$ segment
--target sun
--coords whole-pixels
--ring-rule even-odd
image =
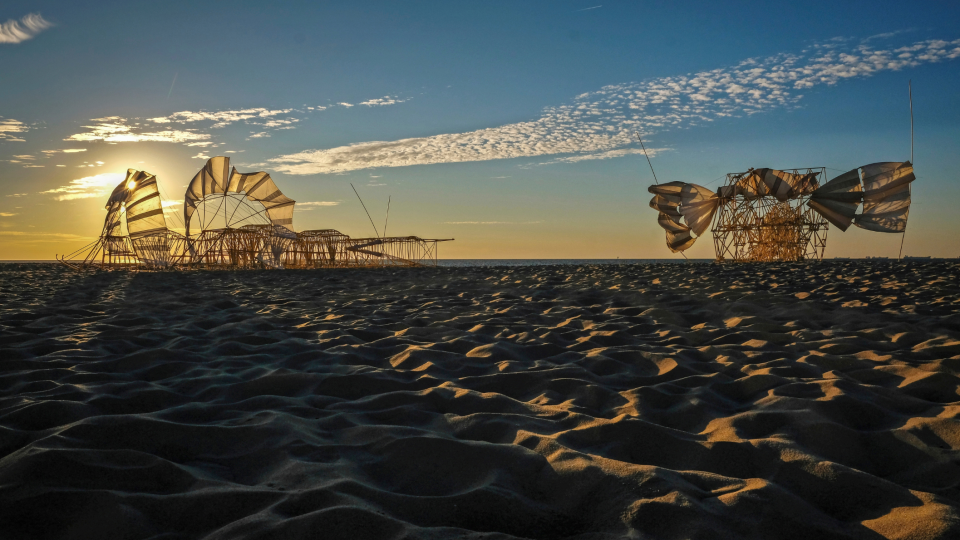
[[[129,182],[128,182],[126,186],[128,190],[131,190],[135,188],[136,186],[136,182],[132,180]]]

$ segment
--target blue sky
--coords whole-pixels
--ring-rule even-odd
[[[642,131],[660,181],[681,180],[716,187],[722,174],[760,167],[826,166],[831,176],[867,163],[909,159],[908,79],[914,83],[917,183],[904,250],[909,255],[958,256],[960,221],[954,209],[960,200],[960,101],[960,8],[951,3],[811,2],[783,6],[757,2],[690,3],[596,2],[100,2],[4,2],[0,14],[0,252],[1,259],[43,259],[79,246],[100,231],[106,195],[129,166],[157,174],[175,214],[185,185],[208,156],[227,155],[241,171],[266,170],[297,204],[296,230],[335,228],[353,236],[371,236],[372,229],[349,186],[353,182],[379,223],[391,196],[390,234],[458,239],[442,246],[441,258],[670,258],[654,211],[647,207],[650,171],[631,134]],[[827,256],[897,256],[900,235],[830,230]],[[713,258],[709,236],[686,252],[693,258]]]

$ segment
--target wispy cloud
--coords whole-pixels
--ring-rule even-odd
[[[234,123],[242,121],[253,123],[260,121],[267,122],[279,116],[287,115],[295,109],[282,109],[248,108],[249,109],[228,110],[211,112],[203,111],[180,111],[164,117],[149,118],[148,120],[155,123],[189,123],[205,121],[215,122],[209,127],[213,129],[222,128]]]
[[[527,225],[544,223],[541,221],[512,222],[508,221],[452,221],[450,222],[442,222],[442,224],[451,225]]]
[[[24,139],[20,138],[16,133],[23,133],[29,131],[30,127],[22,122],[17,120],[0,117],[0,141],[9,141],[24,142]]]
[[[5,196],[8,197],[12,197],[16,198],[28,196],[28,194],[26,193],[16,193],[14,194],[9,194]]]
[[[126,177],[124,173],[106,173],[73,180],[67,185],[50,190],[41,192],[43,194],[48,194],[55,195],[55,199],[59,201],[73,200],[100,196],[105,194],[110,190],[118,185]]]
[[[644,153],[642,149],[632,148],[625,148],[590,154],[581,154],[557,158],[546,162],[540,163],[537,165],[546,165],[558,163],[573,163],[590,160],[601,160],[622,157],[627,155],[640,154]],[[655,157],[658,153],[673,150],[670,148],[646,148],[646,153],[648,157]]]
[[[190,130],[186,131],[176,130],[152,131],[144,132],[142,126],[135,124],[130,126],[125,118],[113,116],[104,118],[92,119],[96,124],[83,127],[91,131],[72,135],[64,140],[69,141],[102,142],[114,143],[123,142],[164,142],[181,143],[199,140],[205,140],[210,138],[209,134],[200,133]]]
[[[573,11],[575,12],[579,12],[596,9],[603,7],[602,5],[596,5],[598,6],[594,6],[577,10]]]
[[[0,217],[12,217],[17,215],[19,214],[14,213],[0,212]]]
[[[297,202],[294,208],[298,211],[310,211],[318,207],[327,207],[341,205],[340,201],[316,201],[314,202]]]
[[[360,169],[492,160],[549,155],[592,156],[584,159],[602,159],[615,156],[606,153],[635,145],[633,133],[638,131],[647,136],[657,132],[685,128],[727,118],[744,116],[796,105],[807,89],[820,85],[831,86],[846,79],[862,77],[960,57],[960,41],[927,40],[896,48],[876,49],[865,43],[853,47],[839,40],[812,47],[798,54],[782,54],[760,59],[748,59],[734,66],[685,75],[659,78],[643,82],[612,85],[578,96],[569,104],[547,108],[534,120],[473,131],[387,141],[362,142],[328,149],[308,150],[269,159],[275,170],[291,174],[341,173]]]
[[[373,99],[359,103],[359,105],[370,106],[381,106],[392,105],[404,102],[408,100],[399,99],[395,96],[384,96],[383,98],[379,98]]]
[[[256,126],[247,138],[251,139],[271,137],[271,132],[294,129],[303,120],[296,115],[327,110],[327,106],[305,106],[301,110],[290,108],[284,109],[252,108],[211,111],[180,111],[164,116],[143,119],[114,116],[92,119],[95,124],[84,126],[88,131],[72,135],[64,140],[117,143],[128,142],[161,142],[182,143],[188,146],[205,147],[217,146],[207,131],[220,129],[236,124]],[[0,118],[0,140],[4,139],[4,132],[20,132],[29,130],[28,126],[16,120],[5,121]],[[392,105],[406,101],[395,96],[387,96],[362,102],[361,105],[374,106]],[[334,105],[348,108],[355,105],[344,102]],[[8,140],[22,140],[9,135]],[[73,150],[62,150],[67,153]]]
[[[90,240],[93,238],[67,233],[36,233],[21,231],[16,231],[0,230],[0,237],[14,237],[16,243],[29,243],[52,242],[67,241]]]
[[[31,39],[44,30],[55,25],[46,20],[39,13],[32,13],[23,17],[19,21],[12,19],[4,23],[0,24],[0,44],[16,44]]]
[[[50,150],[44,150],[41,152],[48,155],[48,156],[59,153],[75,153],[84,152],[88,150],[84,148],[78,149],[72,149]]]

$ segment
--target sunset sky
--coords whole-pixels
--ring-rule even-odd
[[[440,258],[680,258],[668,251],[645,188],[654,181],[633,132],[641,132],[660,182],[680,180],[716,188],[725,174],[756,168],[827,167],[829,178],[867,163],[910,159],[910,118],[906,85],[913,80],[916,180],[904,255],[958,257],[960,246],[960,3],[944,2],[801,2],[773,9],[763,2],[454,1],[422,2],[59,2],[6,0],[0,12],[0,259],[50,259],[87,243],[101,231],[106,197],[130,167],[157,174],[170,212],[181,212],[184,187],[209,156],[227,155],[241,172],[268,171],[286,195],[298,201],[294,222],[296,230],[334,228],[352,236],[373,236],[372,228],[351,188],[352,182],[379,224],[391,196],[389,234],[457,239],[441,246]],[[897,256],[901,235],[831,229],[826,256]],[[686,252],[690,258],[714,258],[709,235]]]

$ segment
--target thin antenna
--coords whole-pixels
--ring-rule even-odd
[[[386,236],[387,227],[388,223],[390,206],[391,198],[392,197],[388,196],[388,204],[387,208],[383,235],[384,235],[385,238]]]
[[[913,117],[912,94],[912,80],[908,80],[908,93],[910,108],[911,134],[911,153],[910,151],[911,157],[910,161],[912,166],[914,158],[914,124]],[[898,260],[902,260],[902,254],[905,238],[906,224],[901,239],[901,244],[898,256]],[[908,185],[908,191],[912,187]]]
[[[380,235],[374,223],[361,198],[351,182],[351,186],[361,203],[371,223],[374,228],[378,238],[380,238]]]
[[[913,163],[914,157],[914,124],[913,117],[912,94],[912,79],[908,83],[908,91],[910,107],[911,133],[911,164]]]
[[[646,151],[641,138],[639,132],[635,132],[636,135],[640,143],[653,175],[656,184],[659,185],[658,181],[655,174],[652,164]]]

